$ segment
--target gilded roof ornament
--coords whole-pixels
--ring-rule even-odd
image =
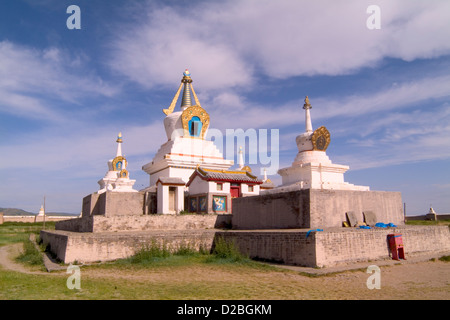
[[[311,138],[311,139],[313,146],[313,150],[322,151],[326,151],[326,150],[330,143],[330,134],[328,130],[327,130],[325,126],[321,126],[321,127],[315,130]]]
[[[180,85],[168,109],[161,110],[167,115],[171,114],[174,110],[175,106],[177,102],[182,88],[184,87],[184,90],[182,99],[182,103],[181,107],[188,107],[192,105],[191,100],[191,91],[194,98],[196,105],[201,107],[199,101],[192,85],[193,79],[192,81],[191,74],[187,68],[183,73],[183,77]]]
[[[303,105],[303,109],[308,109],[312,108],[311,104],[310,104],[308,96],[307,95],[304,101],[306,103]]]
[[[122,136],[121,132],[119,132],[118,137],[116,141],[118,143],[122,143]]]

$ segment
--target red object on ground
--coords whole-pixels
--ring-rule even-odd
[[[403,242],[402,238],[402,234],[390,234],[386,237],[388,237],[389,247],[392,255],[392,259],[394,260],[398,260],[402,259],[406,260],[405,258]]]

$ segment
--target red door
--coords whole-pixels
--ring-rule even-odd
[[[240,186],[230,186],[230,191],[231,199],[230,204],[231,202],[230,209],[230,213],[232,213],[232,199],[240,197]]]
[[[240,197],[240,187],[238,186],[231,186],[230,189],[231,198],[235,198]]]

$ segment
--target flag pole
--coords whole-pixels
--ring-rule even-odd
[[[45,194],[44,196],[44,203],[43,208],[44,206],[44,211],[43,226],[44,231],[45,229],[45,218],[46,214],[45,199]]]

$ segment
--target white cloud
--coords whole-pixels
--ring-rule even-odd
[[[73,56],[55,47],[42,50],[18,45],[4,40],[0,44],[0,111],[25,117],[40,118],[57,121],[63,118],[62,110],[53,102],[57,101],[77,104],[86,97],[101,96],[110,97],[118,93],[118,88],[105,83],[102,79],[91,72],[87,72],[85,63],[87,58],[82,55]]]
[[[149,5],[146,10],[149,10],[148,14],[132,26],[128,26],[124,32],[118,33],[112,45],[112,55],[109,65],[132,80],[148,88],[168,84],[172,86],[180,81],[183,71],[187,68],[193,71],[200,87],[207,89],[223,86],[227,87],[250,84],[250,68],[241,59],[237,50],[229,43],[225,43],[209,37],[205,38],[202,30],[206,30],[210,27],[196,15],[192,15],[187,11],[182,13],[167,7],[159,8]]]
[[[243,1],[204,3],[188,7],[182,6],[177,8],[156,7],[148,2],[139,9],[147,12],[118,34],[114,42],[110,64],[114,68],[145,87],[178,83],[181,71],[189,67],[203,89],[212,89],[253,86],[257,75],[266,75],[275,78],[285,78],[301,75],[338,75],[353,72],[363,67],[373,67],[385,57],[393,57],[410,61],[415,59],[436,57],[450,53],[450,3],[446,1],[425,2],[421,1],[378,1],[381,11],[382,26],[380,30],[367,30],[366,21],[369,16],[366,11],[370,1],[294,1]]]
[[[432,105],[428,106],[431,110],[426,109],[409,112],[395,113],[391,115],[379,116],[372,122],[360,122],[364,124],[348,127],[347,137],[353,137],[347,141],[347,150],[351,150],[352,154],[344,155],[340,151],[340,155],[336,157],[336,161],[346,161],[354,170],[410,163],[450,159],[450,111],[448,104],[438,105]],[[360,130],[364,126],[368,127],[368,131]]]
[[[109,126],[101,128],[101,132],[97,127],[85,128],[80,131],[64,131],[60,128],[51,128],[38,133],[32,133],[21,136],[14,144],[4,144],[1,152],[10,156],[1,158],[1,167],[13,170],[24,168],[32,169],[42,172],[53,172],[64,171],[77,177],[95,174],[103,174],[107,169],[106,163],[110,159],[114,158],[117,146],[116,139],[118,132],[116,127]],[[121,128],[124,139],[122,150],[127,157],[148,156],[150,162],[153,154],[165,140],[164,127],[158,122],[145,126],[125,126]],[[133,163],[133,167],[140,169],[141,164]]]
[[[450,96],[450,76],[440,76],[438,77],[430,77],[422,79],[420,78],[408,82],[402,83],[388,89],[384,89],[374,93],[362,94],[355,94],[339,100],[333,100],[326,98],[318,98],[313,101],[317,107],[314,114],[315,118],[328,118],[341,116],[348,117],[352,117],[381,112],[392,112],[395,110],[409,107],[422,101],[426,107],[429,102],[426,100],[441,99]]]

